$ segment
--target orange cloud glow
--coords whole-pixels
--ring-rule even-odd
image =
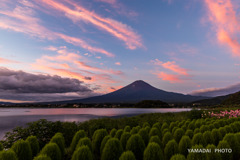
[[[46,39],[51,40],[61,39],[65,41],[66,42],[85,49],[93,53],[99,53],[104,54],[110,57],[111,57],[115,56],[113,54],[103,49],[95,47],[92,46],[83,40],[79,38],[69,36],[61,33],[55,32],[52,31],[41,25],[41,21],[36,17],[35,12],[31,7],[35,7],[33,3],[27,2],[29,3],[22,3],[22,6],[15,5],[17,6],[13,7],[14,8],[6,7],[7,10],[0,10],[0,14],[4,16],[0,16],[0,28],[10,30],[12,30],[16,32],[20,32],[35,37],[42,39]]]
[[[0,64],[3,63],[1,64],[6,63],[20,63],[17,61],[15,61],[3,58],[0,57]]]
[[[159,78],[160,78],[165,81],[169,81],[171,83],[177,83],[182,81],[179,77],[178,75],[168,74],[164,72],[158,72],[160,73],[155,73],[158,77]]]
[[[181,75],[189,76],[188,75],[190,74],[188,74],[186,69],[182,68],[181,67],[177,65],[175,61],[169,61],[164,63],[160,61],[157,59],[154,60],[156,61],[153,61],[155,65],[158,65],[170,70]]]
[[[237,7],[240,5],[234,5],[232,0],[205,0],[206,5],[208,10],[208,15],[210,22],[214,25],[214,29],[216,33],[218,41],[222,44],[226,45],[232,50],[232,54],[235,56],[240,56],[240,45],[239,41],[240,29],[240,24],[238,16],[236,12],[237,12]]]
[[[90,23],[100,29],[105,31],[109,33],[115,37],[125,42],[126,46],[130,49],[135,49],[141,47],[143,47],[142,41],[140,36],[136,33],[130,27],[115,20],[108,18],[104,18],[97,14],[93,12],[86,9],[82,6],[69,0],[65,2],[69,4],[74,7],[75,7],[75,9],[71,9],[71,8],[66,6],[66,5],[53,0],[42,0],[41,2],[59,11],[64,13],[66,17],[70,19],[74,22],[83,21],[87,23]]]

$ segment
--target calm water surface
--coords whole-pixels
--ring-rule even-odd
[[[77,122],[81,122],[93,119],[105,117],[117,117],[130,116],[147,113],[157,113],[176,112],[189,111],[192,109],[188,108],[172,108],[156,109],[122,108],[36,108],[0,108],[0,138],[1,140],[4,136],[5,132],[10,131],[17,126],[26,126],[26,123],[39,120],[40,119],[46,119],[50,121],[60,121],[67,122],[65,121],[71,122],[75,121]]]

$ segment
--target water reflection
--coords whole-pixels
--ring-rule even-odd
[[[0,139],[2,139],[5,133],[5,132],[9,131],[17,126],[26,126],[26,122],[27,123],[41,119],[46,119],[50,121],[54,121],[73,122],[73,121],[80,122],[103,117],[118,117],[136,115],[146,113],[158,113],[175,112],[188,111],[192,109],[169,108],[159,109],[149,109],[127,108],[36,108],[0,108]]]

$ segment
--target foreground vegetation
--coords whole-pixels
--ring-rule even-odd
[[[0,152],[0,160],[8,159],[29,160],[63,160],[67,159],[76,160],[159,160],[177,160],[186,159],[191,160],[199,159],[206,160],[204,159],[234,160],[240,158],[240,118],[236,117],[231,118],[221,117],[201,118],[205,112],[200,110],[194,110],[189,112],[173,113],[163,113],[145,114],[133,117],[114,119],[107,118],[89,121],[81,123],[59,122],[51,122],[42,120],[31,123],[25,128],[18,127],[11,132],[7,133],[4,140],[0,146],[0,150],[6,149]],[[204,151],[211,149],[210,153]],[[197,151],[201,153],[192,153]]]

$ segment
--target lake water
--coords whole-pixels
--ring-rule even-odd
[[[39,120],[40,119],[46,119],[50,121],[54,121],[73,122],[73,121],[80,122],[86,121],[91,119],[95,119],[105,117],[110,117],[114,118],[119,117],[130,116],[142,114],[147,113],[157,113],[176,112],[189,111],[192,109],[188,108],[171,108],[157,109],[123,108],[0,108],[0,138],[1,140],[4,136],[5,132],[10,131],[14,128],[18,126],[26,126],[26,123]]]

